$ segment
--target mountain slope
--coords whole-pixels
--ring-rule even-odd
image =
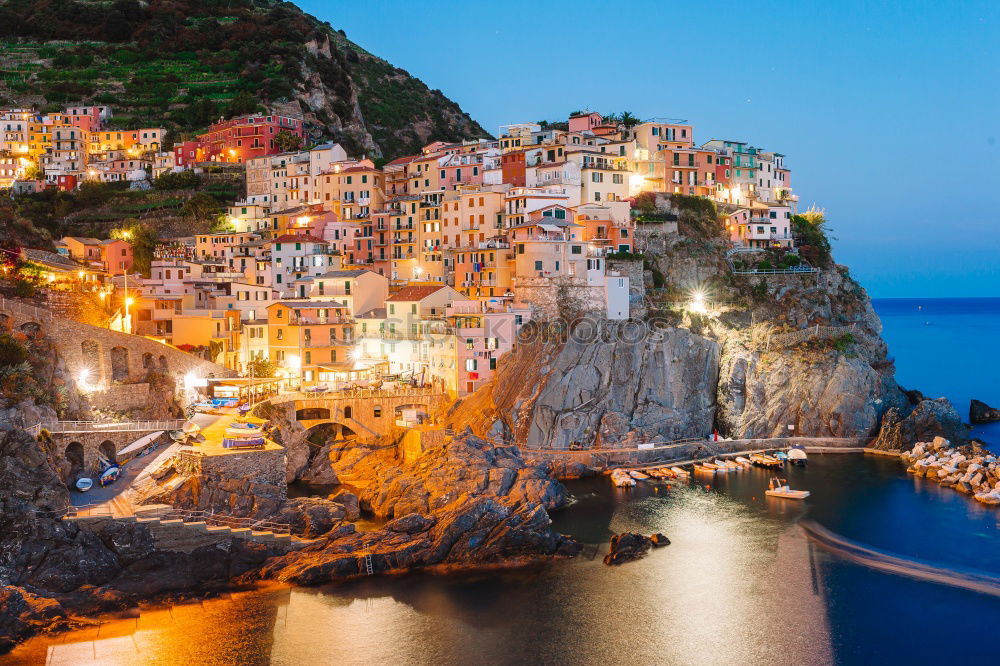
[[[0,104],[32,104],[53,110],[65,104],[82,102],[113,105],[116,115],[112,125],[124,128],[163,125],[181,134],[201,130],[217,118],[262,109],[300,113],[306,118],[313,140],[330,138],[345,144],[352,153],[387,158],[415,151],[434,139],[451,141],[488,136],[486,131],[443,94],[349,41],[345,35],[288,3],[263,0],[116,0],[112,3],[83,0],[0,0]]]

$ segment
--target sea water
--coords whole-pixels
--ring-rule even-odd
[[[927,398],[948,397],[967,422],[970,400],[974,398],[1000,408],[1000,298],[972,298],[968,299],[874,299],[873,304],[883,324],[883,337],[888,344],[890,355],[896,360],[896,379],[904,388],[920,390]],[[973,434],[992,444],[1000,444],[1000,423],[974,427]]]

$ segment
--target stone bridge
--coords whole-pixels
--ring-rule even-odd
[[[183,391],[186,377],[190,372],[202,377],[234,377],[238,373],[221,365],[213,363],[143,336],[122,333],[58,317],[50,311],[0,297],[0,329],[5,326],[30,334],[40,331],[54,342],[60,356],[74,379],[97,398],[104,392],[113,393],[116,385],[141,383],[152,369],[173,377],[178,391]]]
[[[395,427],[407,428],[417,424],[412,418],[414,410],[428,416],[436,413],[448,400],[447,394],[438,391],[418,389],[385,390],[363,390],[355,392],[333,392],[321,394],[302,392],[283,393],[268,400],[273,405],[282,405],[294,412],[295,419],[307,430],[325,424],[334,424],[336,435],[351,433],[364,441],[371,441],[389,433]]]
[[[185,420],[162,420],[158,421],[106,422],[58,421],[41,423],[28,430],[37,436],[43,429],[47,432],[52,443],[57,461],[65,460],[69,465],[71,477],[78,475],[93,475],[99,472],[99,461],[101,456],[112,462],[123,463],[124,459],[118,454],[129,445],[146,435],[159,431],[167,431],[181,428]],[[131,457],[134,453],[124,457]]]

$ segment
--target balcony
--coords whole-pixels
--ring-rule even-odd
[[[623,166],[618,166],[612,163],[604,162],[600,162],[584,161],[581,166],[582,169],[591,169],[615,171],[626,171],[627,169]]]

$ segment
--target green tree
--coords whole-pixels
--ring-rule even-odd
[[[281,130],[275,137],[275,146],[282,152],[288,152],[298,150],[302,147],[302,138],[293,134],[286,130]]]
[[[253,358],[247,365],[246,374],[249,376],[266,378],[275,376],[276,368],[275,364],[267,358]]]
[[[210,227],[217,224],[222,213],[222,209],[216,199],[206,192],[199,192],[187,200],[182,207],[182,213],[187,216],[200,220],[208,221]]]

